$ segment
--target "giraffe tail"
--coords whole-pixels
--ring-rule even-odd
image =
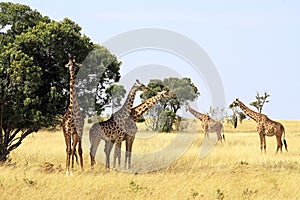
[[[283,143],[287,152],[288,152],[286,139],[285,138],[285,130],[283,126]]]
[[[287,143],[285,139],[283,139],[283,142],[286,150],[288,153],[287,144]]]
[[[238,120],[236,115],[234,115],[233,123],[234,127],[234,129],[236,129],[238,124]]]
[[[225,140],[224,127],[222,125],[222,136],[224,142]]]

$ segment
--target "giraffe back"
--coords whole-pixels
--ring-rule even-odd
[[[116,133],[121,133],[123,129],[119,126],[115,120],[112,117],[107,120],[102,122],[98,122],[92,125],[92,126],[89,131],[89,136],[91,141],[97,139],[102,139],[106,141],[115,141],[119,134]]]
[[[264,125],[265,132],[267,136],[279,135],[283,133],[284,131],[285,133],[285,129],[283,125],[279,122],[274,121],[268,118],[265,122]]]

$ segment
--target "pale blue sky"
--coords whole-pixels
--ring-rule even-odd
[[[175,31],[188,37],[197,43],[203,48],[214,63],[221,77],[225,91],[227,106],[237,97],[247,104],[253,100],[257,91],[261,93],[267,90],[271,95],[270,103],[266,104],[263,112],[273,119],[300,119],[300,78],[299,74],[300,60],[300,2],[296,0],[262,0],[242,1],[238,0],[186,1],[161,1],[155,0],[143,1],[139,0],[125,1],[101,1],[97,0],[87,1],[61,1],[22,0],[18,1],[11,1],[28,5],[55,20],[60,21],[65,17],[69,17],[83,27],[83,32],[95,42],[100,44],[118,34],[140,28],[160,28]],[[133,67],[152,64],[160,64],[172,68],[184,76],[191,76],[192,80],[201,91],[201,96],[198,101],[200,110],[208,111],[211,101],[207,89],[203,80],[194,80],[193,74],[183,61],[173,56],[163,54],[155,54],[145,51],[119,58],[123,61],[122,72],[124,77],[129,70],[129,66]]]

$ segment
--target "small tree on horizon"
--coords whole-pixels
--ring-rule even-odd
[[[266,105],[264,104],[269,102],[268,98],[271,96],[271,95],[266,92],[265,91],[263,95],[258,94],[260,93],[258,92],[257,92],[255,97],[256,99],[257,100],[252,102],[248,105],[254,106],[257,109],[259,113],[261,113],[264,105]]]

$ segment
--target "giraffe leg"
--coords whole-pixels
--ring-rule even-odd
[[[133,142],[135,138],[134,136],[129,136],[126,140],[126,146],[125,161],[125,169],[127,164],[129,170],[131,167],[131,160],[132,148]]]
[[[113,166],[115,169],[116,165],[116,159],[118,159],[118,167],[120,167],[121,151],[122,140],[119,139],[117,140],[116,141],[114,155],[114,161]]]
[[[218,129],[216,130],[218,142],[219,140],[222,144],[222,140],[221,131]]]
[[[80,122],[79,130],[79,134],[78,147],[78,151],[80,163],[81,170],[84,171],[83,164],[83,158],[82,143],[82,138],[83,132],[84,120],[82,120],[81,124]]]
[[[224,129],[223,124],[220,131],[221,136],[221,140],[222,138],[225,143],[225,140]]]
[[[73,141],[71,153],[71,170],[70,174],[73,175],[74,167],[74,163],[76,152],[76,148],[78,141],[78,136],[77,134],[73,134]]]
[[[265,154],[266,152],[266,147],[265,134],[265,130],[262,124],[258,124],[257,129],[258,132],[260,137],[261,153],[264,151]]]
[[[264,153],[266,153],[266,138],[264,134],[263,136],[263,145]]]
[[[260,135],[260,144],[261,154],[263,152],[264,146],[264,137],[262,133]]]
[[[206,129],[204,129],[204,132],[205,138],[209,138],[208,134],[208,130]]]
[[[110,141],[106,141],[105,146],[104,153],[105,151],[106,157],[106,168],[110,168],[110,153],[112,149],[114,142]]]
[[[124,136],[126,137],[125,140],[126,145],[125,160],[124,168],[126,169],[129,155],[129,150],[130,140],[130,136],[128,135]]]
[[[131,169],[131,162],[132,148],[135,137],[133,136],[130,141],[129,149],[128,162],[128,169]]]
[[[78,146],[78,150],[79,158],[80,162],[81,170],[84,171],[83,164],[83,158],[82,153],[83,155],[82,150],[82,142],[80,138],[79,137]]]
[[[66,152],[67,156],[66,159],[66,176],[68,176],[70,172],[70,164],[71,148],[71,139],[70,135],[66,134],[64,135],[65,137],[65,142],[67,147],[66,148]]]
[[[277,148],[276,153],[278,153],[279,148],[282,154],[282,144],[283,146],[282,142],[281,137],[276,135],[277,143]]]
[[[93,138],[93,140],[90,139],[91,144],[90,151],[91,167],[92,172],[94,169],[95,159],[96,152],[100,142],[100,139],[98,138]]]

